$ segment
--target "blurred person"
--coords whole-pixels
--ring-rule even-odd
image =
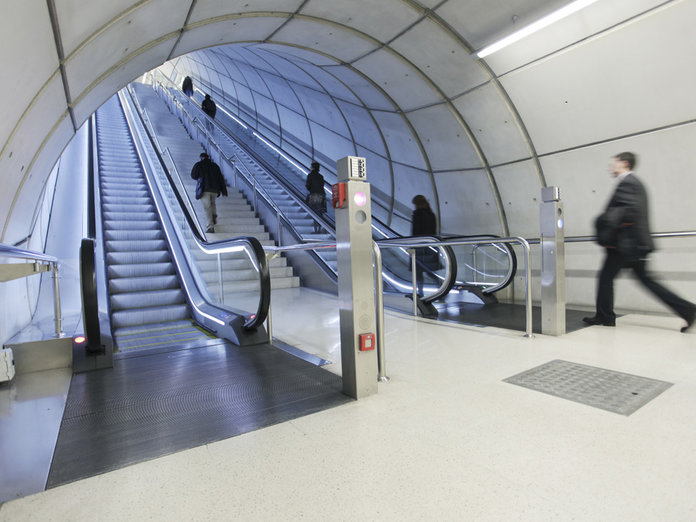
[[[182,91],[190,98],[193,94],[193,85],[192,80],[190,76],[186,76],[183,81],[182,86]]]
[[[427,199],[422,195],[417,195],[411,200],[415,208],[412,214],[411,236],[435,236],[437,231],[436,218]],[[417,294],[422,297],[424,285],[424,273],[426,269],[431,270],[437,270],[439,263],[439,253],[435,250],[429,247],[416,249],[416,272]]]
[[[654,280],[647,270],[647,256],[655,249],[649,228],[648,211],[648,199],[645,187],[633,171],[637,164],[636,154],[629,152],[624,152],[613,157],[610,163],[610,172],[617,181],[616,187],[605,210],[595,221],[598,243],[606,249],[606,255],[599,277],[596,300],[596,312],[594,316],[583,318],[584,322],[591,325],[615,326],[614,297],[613,284],[616,277],[622,268],[630,268],[645,287],[687,323],[680,331],[685,332],[691,328],[696,316],[696,305],[681,298]]]

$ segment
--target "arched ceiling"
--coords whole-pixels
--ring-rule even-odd
[[[599,40],[630,55],[626,40],[611,41],[614,32],[637,24],[644,32],[649,16],[655,37],[694,15],[693,2],[644,0],[621,2],[601,0],[558,24],[481,61],[473,52],[568,2],[564,0],[325,0],[90,0],[29,0],[4,8],[0,23],[5,92],[0,121],[0,241],[13,242],[25,235],[49,171],[77,128],[114,92],[143,73],[188,53],[224,44],[251,45],[259,52],[277,52],[315,66],[338,80],[324,98],[326,107],[348,101],[369,110],[384,140],[402,144],[389,146],[389,157],[409,166],[392,175],[393,198],[404,203],[415,190],[430,195],[446,231],[523,232],[534,220],[527,208],[546,178],[541,156],[587,144],[586,133],[595,136],[595,127],[584,121],[577,131],[571,127],[548,131],[557,109],[549,103],[548,87],[555,85],[559,77],[577,79],[581,88],[598,82],[573,75],[591,70],[594,59],[575,51]],[[669,125],[683,120],[670,113],[649,125]],[[665,36],[656,46],[674,47],[670,39],[684,38],[678,33]],[[607,140],[621,135],[619,129],[608,128]],[[642,132],[648,128],[641,121],[633,131]],[[689,102],[681,90],[677,102]]]

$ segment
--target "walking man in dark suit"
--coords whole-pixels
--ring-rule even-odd
[[[614,280],[622,268],[630,268],[645,287],[688,323],[680,331],[685,332],[693,325],[696,315],[696,305],[681,298],[654,280],[649,274],[646,268],[646,257],[654,248],[648,221],[648,201],[645,187],[633,172],[637,160],[636,155],[630,152],[625,152],[613,157],[609,170],[617,180],[618,184],[605,210],[596,220],[597,242],[606,248],[606,257],[599,275],[595,316],[583,318],[586,323],[593,325],[615,326],[614,297],[613,286]]]

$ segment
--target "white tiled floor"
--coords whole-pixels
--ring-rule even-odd
[[[520,333],[486,328],[444,325],[386,312],[387,369],[392,382],[381,384],[377,395],[307,417],[102,475],[4,504],[0,510],[0,520],[504,520],[626,520],[635,521],[696,520],[696,334],[680,334],[681,321],[673,317],[630,315],[620,318],[616,328],[592,327],[557,338],[541,336],[526,340]],[[674,386],[629,417],[622,416],[504,383],[502,379],[554,359],[561,359],[673,382]],[[313,292],[295,290],[274,295],[274,332],[276,337],[329,360],[338,358],[337,299]]]

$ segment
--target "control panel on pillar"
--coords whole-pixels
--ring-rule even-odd
[[[338,181],[366,181],[366,159],[361,157],[348,156],[340,160],[337,171],[337,175]]]
[[[359,351],[369,351],[375,349],[375,334],[371,333],[364,334],[359,334]]]

